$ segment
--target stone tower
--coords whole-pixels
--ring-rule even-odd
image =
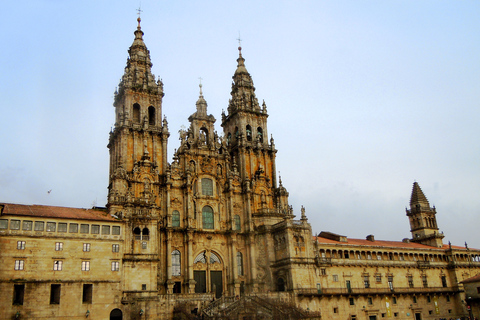
[[[129,48],[127,64],[114,98],[115,116],[115,125],[110,137],[108,146],[110,155],[110,173],[108,201],[107,206],[109,213],[125,221],[126,225],[124,256],[125,266],[124,271],[125,291],[157,290],[157,278],[155,260],[158,253],[158,224],[161,219],[164,197],[164,191],[161,186],[167,165],[167,140],[169,136],[166,120],[162,120],[162,111],[163,85],[160,80],[156,80],[151,71],[152,65],[149,52],[143,40],[143,34],[138,17],[138,25],[133,43]]]
[[[281,214],[282,219],[286,213],[288,216],[291,212],[288,202],[288,193],[281,183],[277,188],[277,180],[275,160],[277,150],[275,148],[273,137],[268,142],[267,120],[268,116],[265,102],[260,106],[256,97],[253,81],[245,66],[240,47],[237,62],[237,68],[233,77],[232,89],[228,109],[228,115],[222,114],[222,125],[228,151],[233,163],[237,168],[243,184],[244,203],[246,204],[247,226],[251,230],[253,216],[263,217]]]
[[[430,207],[429,202],[417,182],[414,182],[410,202],[410,210],[406,210],[407,215],[411,226],[412,240],[410,241],[436,247],[442,247],[444,235],[439,232],[436,220],[436,211],[435,207]]]

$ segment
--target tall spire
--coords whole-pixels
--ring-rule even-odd
[[[428,201],[422,190],[417,182],[414,182],[410,201],[410,206],[413,207],[418,204],[422,207],[429,208],[430,206]]]
[[[202,88],[202,84],[201,82],[202,78],[200,78],[199,89],[199,97],[196,103],[197,113],[196,111],[196,116],[199,117],[207,117],[207,103],[203,96]]]
[[[137,19],[138,24],[134,34],[135,35],[134,40],[128,51],[129,55],[125,69],[125,71],[119,86],[119,93],[122,93],[122,89],[128,88],[137,91],[146,91],[152,93],[160,93],[163,97],[163,83],[159,80],[155,82],[155,76],[151,73],[152,63],[150,57],[150,53],[145,44],[143,38],[144,33],[141,28],[140,8],[139,10],[139,16]]]
[[[234,74],[233,78],[232,89],[231,93],[232,97],[229,102],[228,110],[229,114],[233,114],[235,112],[239,110],[258,112],[262,111],[261,110],[258,101],[255,94],[255,88],[251,76],[247,70],[245,66],[245,60],[242,55],[242,48],[240,45],[238,48],[239,52],[239,56],[237,60],[237,68]]]

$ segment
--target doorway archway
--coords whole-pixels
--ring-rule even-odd
[[[117,308],[115,309],[113,309],[110,314],[110,320],[121,320],[123,319],[123,315],[121,310]]]

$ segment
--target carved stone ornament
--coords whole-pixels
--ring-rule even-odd
[[[200,163],[202,171],[204,172],[213,174],[214,166],[213,159],[212,159],[208,157],[204,157],[201,161],[201,163]]]

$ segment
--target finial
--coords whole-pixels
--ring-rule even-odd
[[[239,33],[239,37],[237,39],[239,43],[239,46],[238,49],[241,56],[241,48],[242,50],[241,46],[241,42],[242,40],[240,36],[240,31]]]
[[[200,96],[203,96],[202,87],[202,80],[204,80],[200,77],[198,78],[200,83],[199,84],[200,92]]]
[[[141,27],[140,25],[141,19],[141,12],[144,12],[141,10],[141,6],[140,4],[138,9],[135,10],[137,10],[138,18],[137,17],[138,24],[137,29],[139,29],[140,31]]]

